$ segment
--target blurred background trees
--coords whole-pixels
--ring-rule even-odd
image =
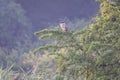
[[[100,8],[99,12],[96,16],[96,17],[91,20],[82,20],[78,19],[70,21],[69,19],[65,19],[68,30],[67,32],[63,32],[58,25],[59,24],[55,24],[47,29],[42,30],[34,33],[40,38],[40,43],[33,39],[33,33],[32,29],[33,27],[29,19],[25,16],[25,12],[20,5],[14,2],[14,0],[8,1],[10,0],[0,0],[0,40],[0,67],[1,65],[0,74],[2,79],[8,79],[8,75],[12,80],[12,77],[18,74],[19,79],[23,79],[36,80],[40,79],[42,80],[46,79],[47,80],[119,80],[120,76],[120,47],[120,37],[119,39],[120,31],[120,9],[119,0],[98,0],[100,4]],[[34,48],[39,45],[41,46],[39,47],[34,50],[32,49]],[[40,45],[41,41],[43,45]]]
[[[5,60],[1,60],[1,65],[4,65],[1,67],[4,67],[9,64],[13,64],[14,62],[17,63],[21,58],[23,54],[23,53],[27,52],[31,49],[34,49],[32,48],[36,46],[32,45],[34,44],[33,39],[34,41],[33,37],[32,24],[28,18],[27,19],[26,14],[24,10],[21,6],[21,5],[16,3],[15,0],[0,0],[0,53],[1,57],[0,59],[4,59]],[[12,62],[9,62],[10,61]]]

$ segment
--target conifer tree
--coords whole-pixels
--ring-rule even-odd
[[[63,80],[62,77],[63,76],[67,76],[69,80],[70,76],[71,78],[72,76],[73,80],[79,80],[79,77],[82,77],[87,80],[119,80],[120,78],[120,36],[119,38],[120,32],[120,5],[116,2],[119,2],[119,0],[114,0],[116,1],[110,0],[99,0],[100,4],[100,9],[99,13],[101,13],[95,17],[94,20],[93,24],[90,24],[88,27],[81,30],[75,31],[62,32],[59,28],[50,30],[44,30],[34,33],[37,35],[42,39],[44,40],[46,39],[51,40],[54,42],[38,48],[34,51],[35,53],[39,51],[46,50],[48,50],[50,55],[54,55],[55,60],[57,64],[57,67],[59,71],[59,75],[60,75],[58,80]],[[114,6],[113,4],[114,2]]]

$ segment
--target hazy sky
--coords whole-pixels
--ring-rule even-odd
[[[34,26],[40,26],[48,23],[60,21],[59,20],[66,17],[70,19],[74,19],[75,17],[80,18],[89,18],[89,17],[94,15],[98,8],[98,4],[94,1],[96,0],[17,0],[17,3],[20,3],[22,7],[26,10],[26,14],[31,20]]]

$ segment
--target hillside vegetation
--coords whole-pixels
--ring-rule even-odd
[[[93,19],[92,23],[83,29],[71,30],[70,31],[69,27],[67,32],[63,32],[59,26],[54,28],[55,29],[45,29],[34,33],[39,37],[40,41],[49,41],[43,46],[41,46],[32,51],[28,54],[25,55],[23,62],[28,68],[26,71],[23,69],[21,67],[19,72],[15,72],[11,70],[14,65],[14,64],[9,68],[4,69],[6,70],[0,70],[1,79],[6,80],[57,80],[119,80],[120,78],[120,36],[119,38],[120,32],[120,0],[98,0],[100,4],[100,9],[98,14]],[[42,53],[44,55],[39,55]]]

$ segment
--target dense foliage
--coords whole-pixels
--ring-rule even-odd
[[[10,70],[14,67],[14,63],[10,68],[6,68],[5,70],[1,69],[0,70],[1,79],[8,79],[8,77],[10,77],[9,79],[13,79],[14,77],[14,80],[18,79],[37,80],[119,80],[120,78],[120,36],[119,38],[120,32],[120,3],[119,5],[120,0],[98,0],[100,3],[100,8],[99,13],[93,20],[92,24],[90,24],[86,27],[82,29],[78,28],[81,26],[76,25],[76,23],[70,27],[69,23],[68,26],[68,30],[67,32],[63,32],[61,28],[58,25],[56,28],[52,29],[45,29],[37,32],[34,34],[39,37],[40,41],[47,41],[48,43],[35,49],[35,50],[30,52],[29,54],[25,54],[25,56],[22,63],[23,64],[28,67],[26,69],[19,67],[20,71],[18,73]],[[5,60],[8,58],[12,59],[9,55],[9,57],[0,58],[3,60]],[[5,50],[1,49],[1,55],[3,55]],[[76,29],[73,29],[74,26],[76,26]],[[10,63],[12,62],[8,62],[6,63]],[[40,54],[43,53],[43,55]]]
[[[46,44],[45,46],[41,46],[41,47],[35,50],[35,52],[38,51],[46,51],[46,49],[49,53],[49,57],[54,57],[54,59],[56,62],[58,73],[58,80],[62,80],[67,77],[68,80],[73,78],[73,80],[77,80],[79,77],[83,77],[84,79],[91,80],[119,80],[120,76],[120,51],[120,37],[119,39],[120,31],[120,8],[118,3],[116,2],[118,1],[104,0],[100,0],[100,14],[94,18],[94,22],[86,28],[78,31],[74,31],[62,32],[59,28],[55,29],[48,30],[44,30],[34,33],[39,36],[41,40],[47,39],[55,41],[54,42],[50,44]]]

